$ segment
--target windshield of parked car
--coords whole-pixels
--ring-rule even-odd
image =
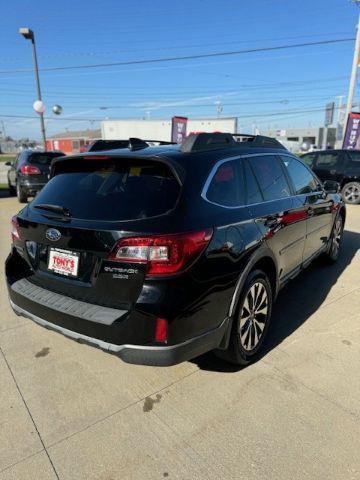
[[[166,165],[156,162],[130,162],[120,158],[118,162],[102,164],[98,162],[88,161],[77,162],[76,167],[70,165],[71,171],[57,174],[36,197],[32,203],[33,208],[41,204],[49,204],[58,205],[65,208],[71,212],[73,218],[92,220],[119,221],[138,219],[144,219],[164,214],[174,208],[180,192],[180,186],[170,170]]]

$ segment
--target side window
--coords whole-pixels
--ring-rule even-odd
[[[241,171],[239,161],[229,161],[220,165],[212,178],[206,193],[206,198],[210,201],[223,206],[234,207],[242,205],[244,192],[243,183],[241,176]]]
[[[311,168],[313,167],[315,158],[315,154],[304,154],[306,155],[301,155],[301,157],[300,157],[303,162]]]
[[[274,200],[289,197],[291,194],[290,188],[280,163],[276,157],[272,155],[266,155],[260,156],[249,157],[248,160],[254,173],[264,199],[266,201]]]
[[[321,186],[316,178],[301,162],[294,158],[289,156],[280,156],[294,185],[296,195],[309,193],[319,191],[321,188]]]
[[[246,195],[246,203],[249,204],[259,203],[263,201],[263,198],[257,181],[254,175],[248,162],[244,162],[244,171],[246,190],[247,194]]]
[[[316,168],[320,169],[324,169],[326,170],[333,167],[337,166],[340,163],[342,155],[336,152],[332,152],[334,153],[318,153],[316,161]]]
[[[348,162],[347,161],[348,166],[349,166],[353,168],[360,169],[360,151],[350,151],[350,150],[347,152],[350,158]]]

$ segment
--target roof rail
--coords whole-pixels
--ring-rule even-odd
[[[238,134],[231,134],[237,143],[241,143],[246,142],[248,146],[252,146],[268,148],[277,148],[286,149],[283,144],[277,140],[277,139],[261,135]],[[248,144],[251,143],[251,145]]]
[[[181,145],[181,152],[197,152],[224,148],[244,146],[249,147],[258,147],[269,148],[286,149],[277,139],[259,135],[252,135],[236,134],[215,132],[213,133],[207,133],[191,134],[185,138]]]

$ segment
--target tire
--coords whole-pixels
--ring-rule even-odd
[[[271,285],[266,273],[260,270],[253,270],[249,275],[246,280],[235,311],[230,339],[228,349],[224,351],[218,350],[214,352],[221,358],[231,363],[244,366],[254,361],[258,358],[267,335],[268,329],[270,324],[273,299],[273,295]],[[257,308],[251,308],[252,299],[255,295],[255,306],[258,302]]]
[[[360,204],[360,183],[358,182],[348,182],[350,183],[346,183],[342,189],[341,193],[345,203],[355,205]]]
[[[26,194],[20,185],[17,182],[16,189],[16,194],[19,202],[22,203],[26,203],[28,198]]]
[[[338,260],[341,243],[343,232],[344,226],[343,217],[339,214],[335,220],[332,232],[329,241],[328,249],[324,256],[326,263],[330,264],[334,264]]]

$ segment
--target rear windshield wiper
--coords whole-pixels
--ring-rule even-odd
[[[56,213],[61,214],[65,217],[71,217],[71,212],[66,207],[50,204],[38,204],[33,207],[37,209],[53,212]]]

